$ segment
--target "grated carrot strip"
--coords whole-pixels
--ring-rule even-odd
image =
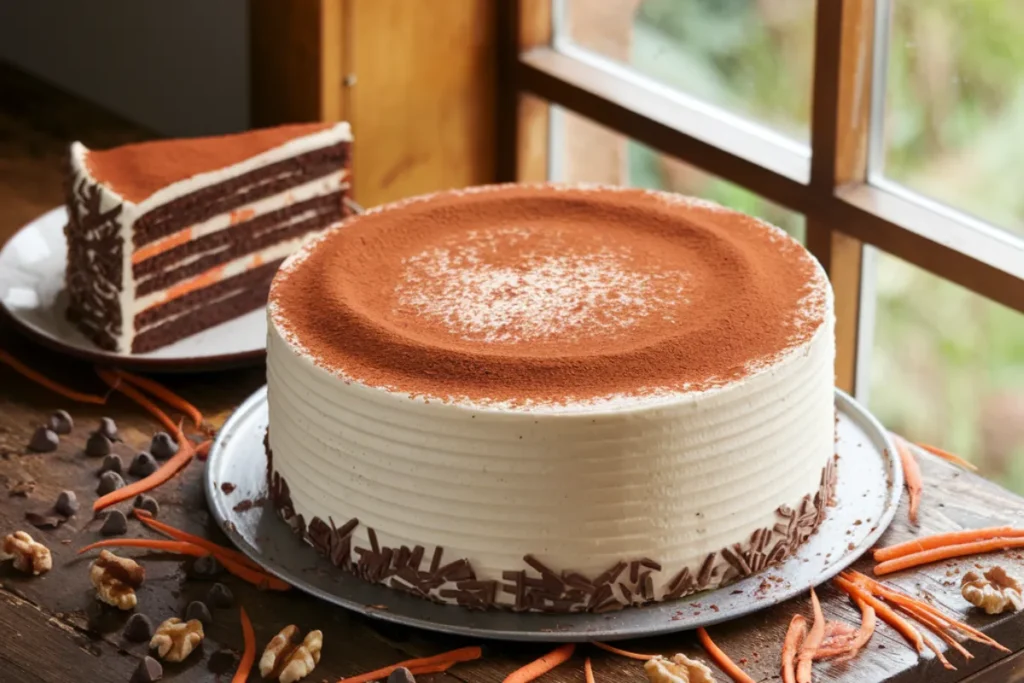
[[[571,657],[575,649],[575,644],[568,643],[557,648],[511,673],[504,679],[502,683],[528,683],[535,680],[545,673],[550,671],[566,661]]]
[[[656,655],[642,654],[623,650],[607,644],[599,642],[593,642],[592,644],[597,647],[611,653],[635,660],[647,661],[656,657]]]
[[[27,366],[7,352],[0,348],[0,362],[6,365],[16,372],[37,384],[69,399],[79,402],[100,405],[105,405],[107,401],[106,397],[83,393],[71,389],[56,381],[51,379]]]
[[[1010,526],[999,526],[980,529],[941,533],[914,539],[901,543],[878,549],[873,552],[873,557],[876,561],[881,562],[935,548],[969,542],[994,538],[1007,538],[1024,537],[1024,529],[1015,528]]]
[[[585,659],[584,665],[585,683],[596,683],[593,671],[590,656]]]
[[[242,657],[238,667],[232,679],[232,683],[246,683],[256,658],[256,644],[254,631],[250,620],[244,608],[240,606],[240,617],[243,636],[244,648]]]
[[[701,644],[715,663],[720,668],[736,683],[755,683],[753,679],[735,664],[713,641],[705,629],[701,626],[697,631],[698,638]]]
[[[478,659],[483,655],[480,647],[474,646],[459,649],[424,658],[419,658],[403,661],[393,665],[355,676],[339,679],[338,683],[368,683],[386,678],[395,670],[404,667],[410,669],[414,674],[423,673],[433,673],[444,670],[456,663],[472,661]],[[436,671],[428,671],[427,669],[434,666],[445,667]]]
[[[906,555],[877,564],[873,571],[876,576],[881,576],[903,570],[948,559],[997,551],[1024,547],[1024,538],[994,538],[972,542],[948,545]]]
[[[893,434],[893,439],[903,468],[905,484],[909,497],[909,519],[912,524],[917,524],[918,518],[918,512],[923,491],[923,483],[919,465],[902,437]]]
[[[970,471],[977,471],[978,467],[972,463],[954,454],[934,446],[918,442],[916,445],[920,448],[934,455],[951,463],[959,466]]]
[[[810,683],[814,653],[818,650],[824,637],[825,629],[825,619],[820,604],[813,587],[810,590],[810,594],[814,619],[798,655],[796,675],[797,683]]]
[[[157,520],[146,510],[136,507],[132,512],[144,525],[173,539],[192,543],[207,550],[212,554],[221,554],[232,559],[257,571],[263,571],[263,569],[248,557],[239,551],[219,545],[205,538],[186,532],[171,525]]]
[[[795,670],[795,661],[797,653],[807,634],[807,628],[806,619],[797,613],[791,620],[783,644],[781,657],[782,661],[781,672],[783,683],[796,683]]]
[[[201,429],[205,422],[202,414],[194,405],[154,380],[120,370],[116,370],[116,374],[125,381],[134,385],[182,412],[191,419],[197,429]]]
[[[135,388],[126,384],[122,379],[119,371],[112,371],[96,367],[96,373],[110,388],[119,392],[130,398],[149,412],[172,434],[179,432],[177,425],[156,405]]]

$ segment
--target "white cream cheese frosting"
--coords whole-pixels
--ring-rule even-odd
[[[672,389],[553,402],[510,402],[413,394],[398,387],[375,386],[323,362],[295,330],[271,291],[268,328],[269,447],[274,475],[286,484],[285,512],[309,532],[312,519],[338,528],[353,519],[350,555],[334,561],[379,581],[448,602],[563,611],[615,609],[710,588],[754,572],[787,556],[820,522],[829,494],[834,442],[833,365],[834,361],[833,298],[824,273],[816,265],[806,312],[820,322],[810,337],[772,358],[751,358],[747,372],[737,379],[692,391]],[[443,548],[443,563],[466,559],[472,578],[425,580],[435,548]],[[399,553],[411,554],[419,545],[421,585],[416,587],[395,568]],[[369,573],[357,550],[374,557],[388,549],[392,568]],[[300,270],[312,243],[283,266],[285,272]],[[621,566],[596,600],[595,581]],[[327,553],[338,541],[318,544]],[[656,201],[680,201],[668,195]]]

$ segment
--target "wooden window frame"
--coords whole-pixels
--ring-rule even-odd
[[[705,104],[583,50],[552,45],[552,0],[503,0],[499,9],[498,128],[497,167],[500,181],[535,181],[547,179],[549,104],[564,107],[628,137],[745,188],[807,217],[807,246],[828,272],[836,295],[837,385],[851,393],[857,390],[858,341],[863,338],[860,321],[865,288],[864,277],[865,245],[870,245],[1024,313],[1024,248],[1020,240],[997,228],[879,178],[868,166],[871,127],[878,124],[881,107],[873,83],[882,82],[874,37],[877,31],[885,39],[887,0],[817,0],[816,9],[810,152],[764,131],[759,125],[713,111]]]

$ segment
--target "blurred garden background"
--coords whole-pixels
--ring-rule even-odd
[[[882,168],[886,178],[1024,237],[1024,2],[1001,0],[893,0],[888,60]],[[907,436],[951,450],[978,464],[984,475],[1024,494],[1024,316],[882,252],[876,258],[876,314],[870,359],[869,405],[886,426]],[[808,143],[814,30],[814,0],[564,0],[563,38],[628,65],[655,80],[762,123],[802,144]],[[803,218],[734,185],[561,111],[564,140],[562,179],[622,182],[703,196],[766,219],[803,238]]]

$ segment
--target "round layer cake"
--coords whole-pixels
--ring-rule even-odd
[[[376,208],[317,237],[284,264],[270,292],[268,359],[269,415],[268,448],[271,497],[285,519],[341,570],[431,599],[476,608],[501,606],[519,610],[603,612],[714,588],[760,571],[792,554],[825,517],[834,482],[833,301],[824,271],[802,246],[774,226],[713,204],[667,193],[615,188],[503,185],[440,193]]]

